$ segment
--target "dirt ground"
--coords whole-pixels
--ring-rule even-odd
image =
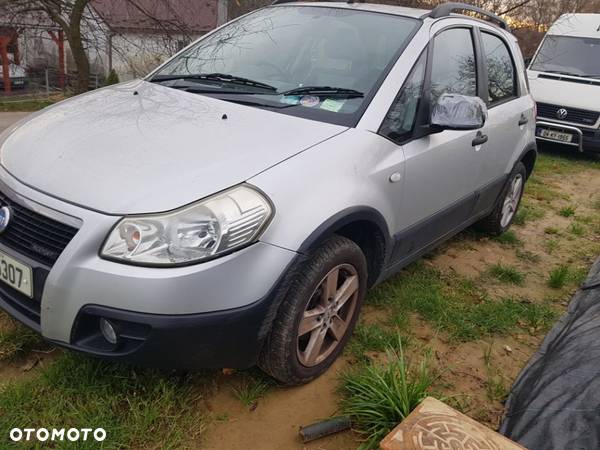
[[[543,163],[527,191],[524,202],[528,208],[542,213],[512,228],[518,240],[511,245],[467,231],[453,239],[424,260],[424,264],[435,267],[443,274],[456,274],[473,282],[481,291],[494,298],[510,297],[551,304],[558,314],[564,311],[578,283],[569,283],[559,289],[548,286],[549,273],[562,263],[584,274],[600,251],[600,165],[585,158],[563,158],[559,154],[543,158]],[[309,444],[302,444],[297,436],[299,427],[335,415],[339,407],[340,373],[357,362],[351,355],[347,355],[336,363],[330,371],[309,385],[295,388],[270,387],[250,408],[242,403],[235,391],[245,374],[211,373],[213,381],[198,406],[206,411],[201,437],[184,443],[190,448],[240,450],[250,448],[261,450],[301,449],[318,450],[350,450],[360,445],[360,436],[350,431]],[[502,402],[515,378],[539,345],[547,329],[521,327],[518,331],[466,342],[456,341],[417,314],[410,312],[407,327],[413,339],[408,352],[416,357],[425,349],[431,353],[439,378],[436,389],[446,401],[475,419],[493,428],[498,427],[503,411]],[[63,352],[43,346],[34,345],[18,358],[0,359],[0,394],[7,383],[36,376]],[[519,284],[503,283],[489,276],[489,267],[499,263],[511,266],[523,274],[525,280]],[[389,315],[385,306],[369,304],[368,298],[360,321],[378,325]],[[15,325],[4,314],[0,314],[0,331],[6,333]],[[574,214],[567,214],[564,208],[573,208]]]

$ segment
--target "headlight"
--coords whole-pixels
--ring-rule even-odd
[[[242,185],[169,213],[126,217],[117,224],[108,237],[101,253],[103,257],[143,265],[177,265],[196,262],[222,254],[251,243],[257,239],[272,215],[272,209],[269,202],[257,191],[247,186]]]

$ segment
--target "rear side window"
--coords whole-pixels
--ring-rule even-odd
[[[431,79],[431,96],[432,104],[436,103],[438,98],[443,94],[460,94],[470,96],[477,96],[477,76],[474,46],[470,29],[457,28],[444,31],[435,37],[433,55]]]
[[[504,41],[495,35],[483,32],[482,34],[483,50],[488,73],[488,98],[490,105],[492,105],[517,97],[516,71],[510,51]]]
[[[426,60],[427,51],[425,50],[413,68],[400,92],[394,101],[380,129],[379,133],[396,142],[404,140],[412,131],[414,127],[416,116],[422,93],[425,74]]]

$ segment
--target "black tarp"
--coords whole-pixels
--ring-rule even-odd
[[[600,258],[594,265],[583,286],[574,296],[565,314],[545,338],[540,348],[516,380],[507,402],[507,412],[500,429],[501,433],[531,450],[600,450]]]

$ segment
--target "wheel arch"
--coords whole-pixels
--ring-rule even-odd
[[[390,247],[391,238],[387,224],[382,214],[373,208],[365,206],[359,206],[346,209],[336,214],[325,221],[311,233],[309,237],[303,242],[298,251],[303,254],[308,254],[333,235],[339,235],[354,241],[362,250],[367,260],[368,276],[368,285],[372,286],[377,280],[382,272],[387,259],[387,251]]]

